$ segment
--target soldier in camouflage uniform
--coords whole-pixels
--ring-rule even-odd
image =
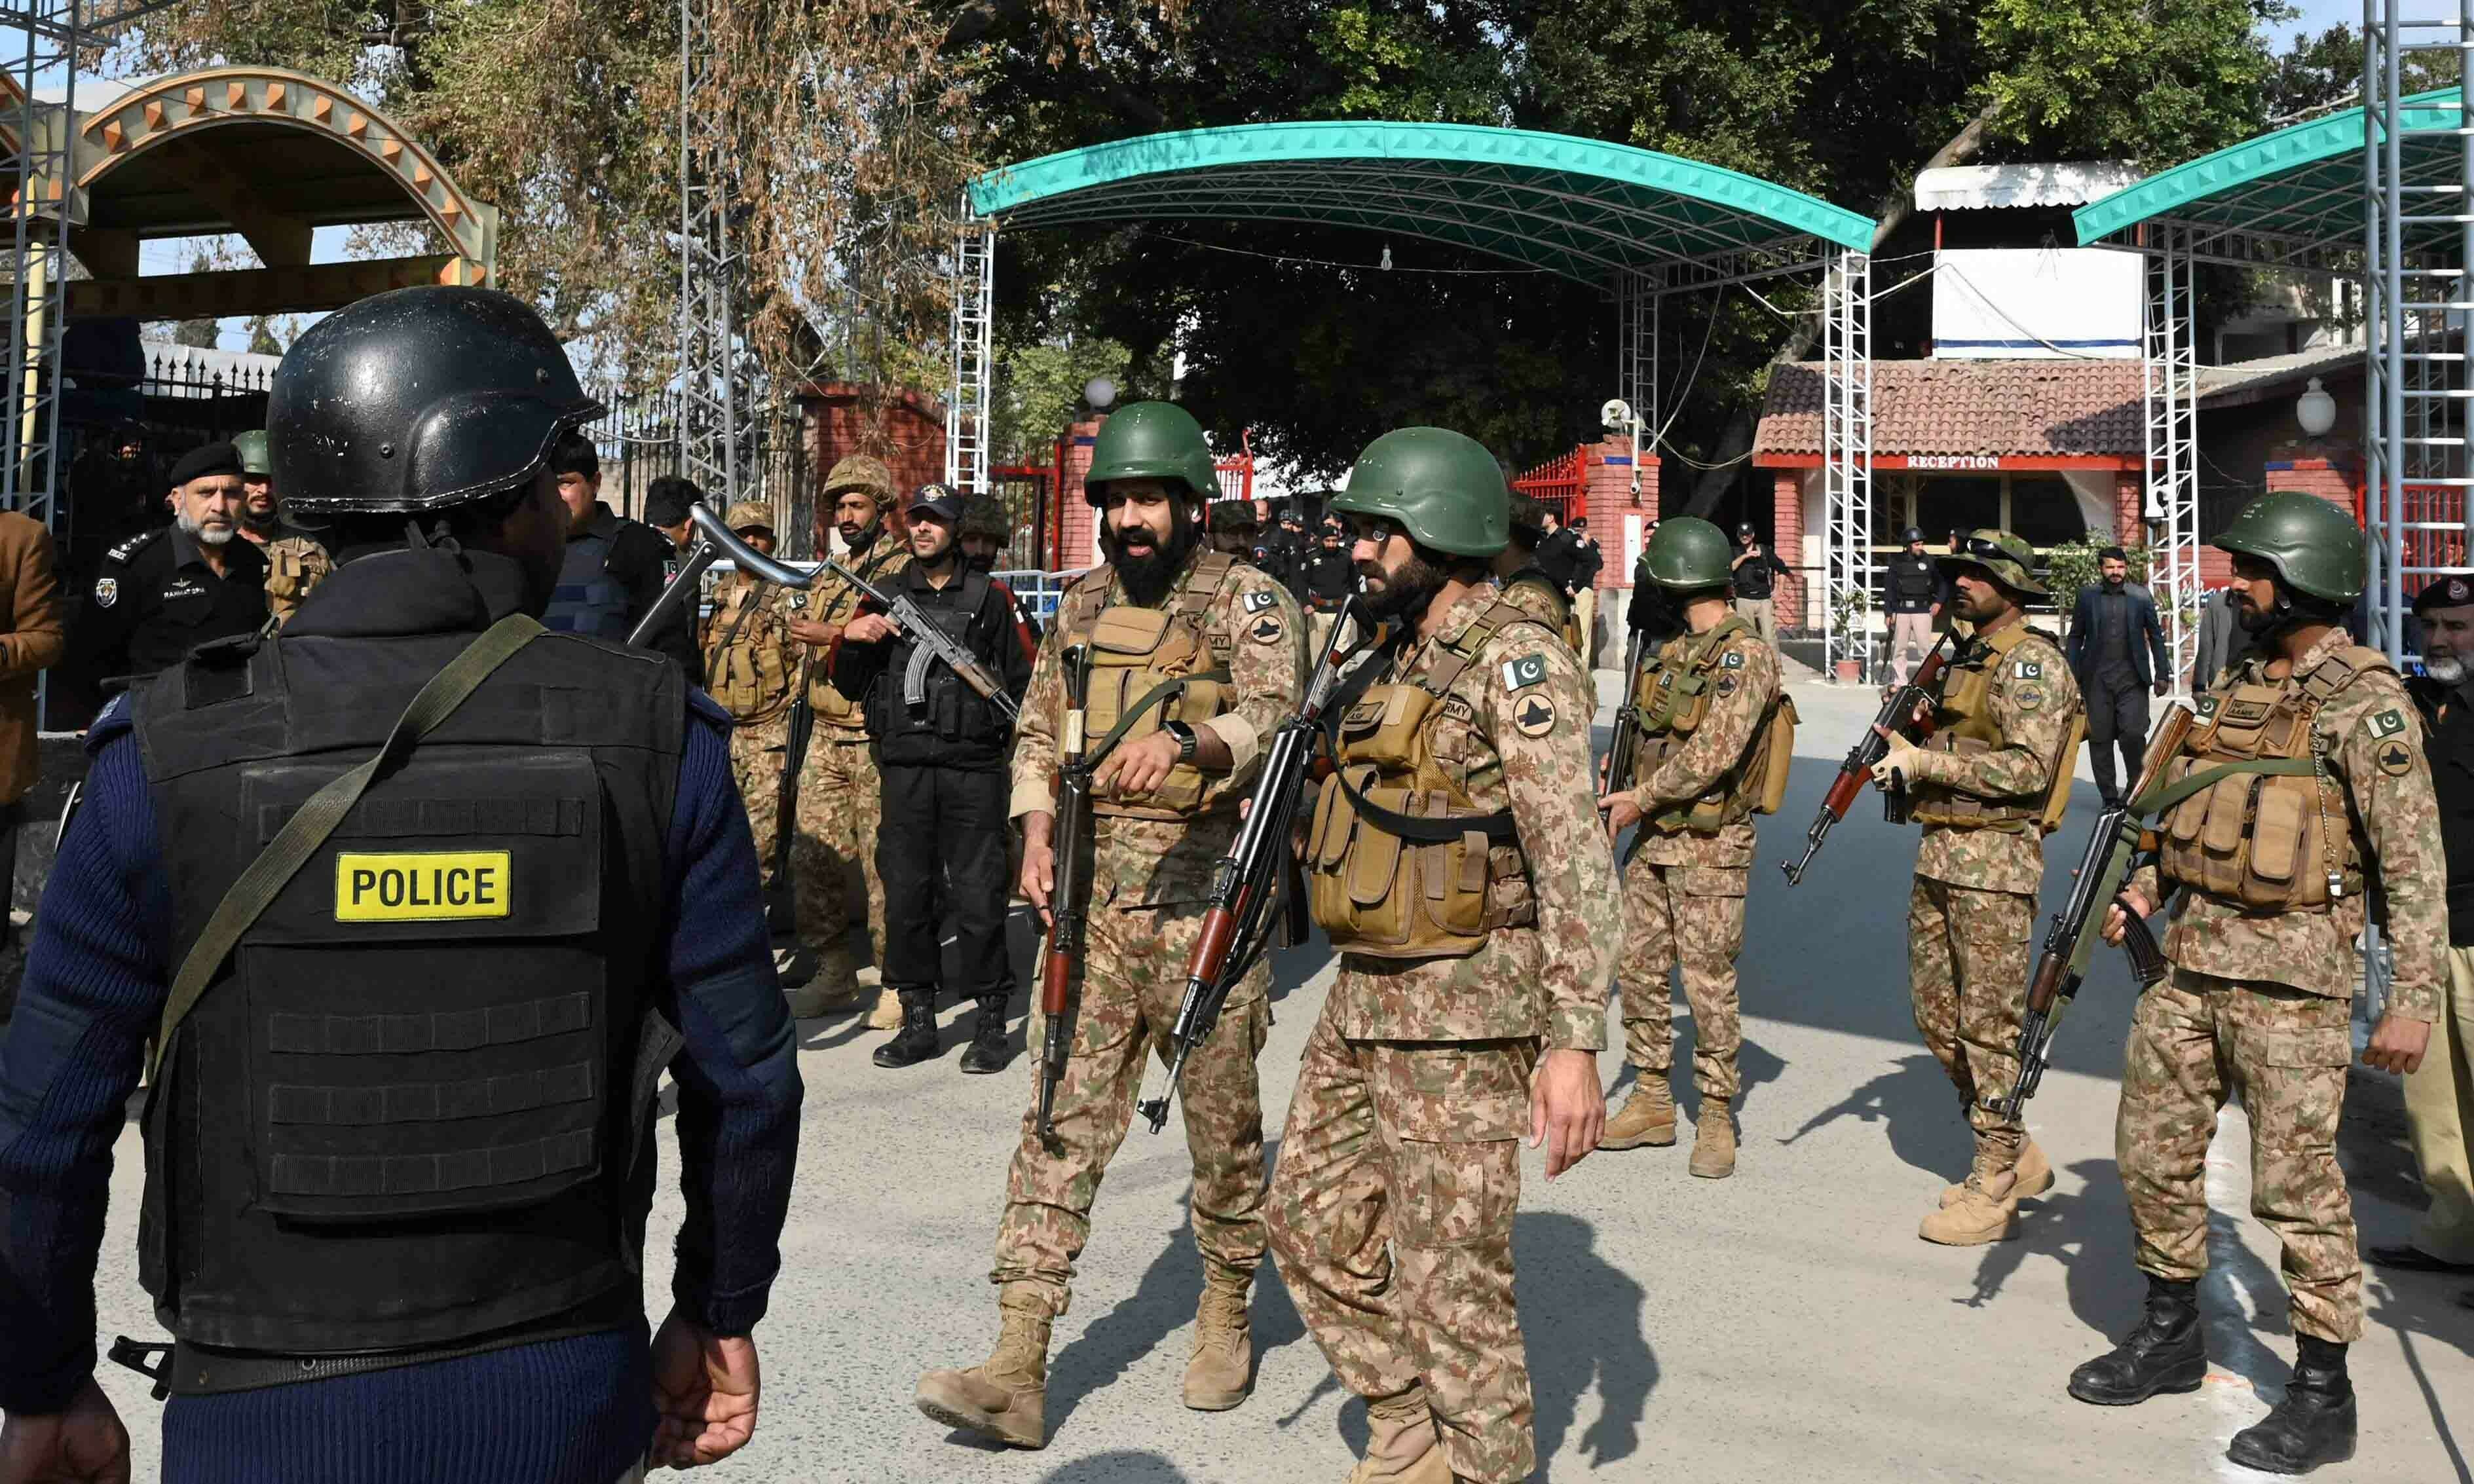
[[[1402,428],[1380,437],[1360,455],[1333,507],[1355,521],[1355,550],[1372,614],[1406,626],[1401,645],[1374,660],[1373,685],[1340,719],[1338,771],[1324,783],[1305,846],[1315,916],[1344,957],[1306,1048],[1273,1184],[1271,1231],[1291,1294],[1343,1385],[1369,1401],[1370,1450],[1351,1479],[1500,1484],[1529,1477],[1536,1464],[1531,1386],[1515,1302],[1512,1235],[1520,1181],[1518,1139],[1546,1140],[1549,1180],[1595,1148],[1605,1117],[1596,1067],[1613,962],[1605,929],[1619,910],[1609,846],[1594,807],[1589,736],[1594,696],[1571,650],[1491,586],[1488,564],[1508,541],[1507,493],[1500,467],[1480,444],[1443,428]]]
[[[1756,839],[1751,815],[1761,806],[1774,748],[1769,727],[1784,702],[1778,655],[1731,606],[1730,553],[1723,532],[1707,521],[1686,517],[1664,523],[1647,547],[1646,572],[1680,605],[1688,632],[1666,642],[1642,670],[1633,702],[1644,718],[1635,777],[1612,781],[1605,801],[1611,840],[1637,822],[1647,821],[1624,878],[1624,937],[1620,969],[1628,1058],[1638,1072],[1635,1093],[1609,1122],[1601,1147],[1622,1149],[1675,1142],[1676,1109],[1669,1079],[1673,1050],[1670,972],[1680,967],[1695,1028],[1694,1075],[1702,1102],[1689,1173],[1708,1180],[1730,1177],[1736,1161],[1732,1105],[1739,1086],[1736,1064],[1740,1037],[1735,961],[1743,942],[1745,903]]]
[[[2142,996],[2128,1035],[2116,1148],[2148,1292],[2143,1323],[2115,1350],[2074,1371],[2069,1391],[2081,1400],[2117,1406],[2199,1386],[2209,1369],[2195,1294],[2210,1248],[2203,1165],[2223,1102],[2238,1089],[2252,1126],[2252,1211],[2279,1235],[2298,1358],[2283,1398],[2267,1418],[2234,1437],[2226,1456],[2245,1468],[2293,1474],[2353,1456],[2358,1425],[2345,1351],[2365,1327],[2355,1222],[2335,1145],[2350,1058],[2350,1010],[2367,898],[2379,892],[2395,964],[2389,1008],[2364,1054],[2368,1065],[2404,1074],[2420,1064],[2447,981],[2446,872],[2437,806],[2417,713],[2385,656],[2352,645],[2341,622],[2361,594],[2365,551],[2360,528],[2339,508],[2293,491],[2255,499],[2213,544],[2235,554],[2237,614],[2254,647],[2198,699],[2198,719],[2153,794],[2161,860],[2134,876],[2121,901],[2146,916],[2178,888],[2183,895],[2163,945],[2172,972]],[[2124,921],[2117,904],[2104,933],[2118,942]]]
[[[1145,1067],[1173,1029],[1214,866],[1230,845],[1266,741],[1300,701],[1304,679],[1302,617],[1288,592],[1260,570],[1201,547],[1201,506],[1218,486],[1207,444],[1192,415],[1167,402],[1127,405],[1103,425],[1088,479],[1108,560],[1069,588],[1037,658],[1021,714],[1013,764],[1013,814],[1025,830],[1024,897],[1045,912],[1054,881],[1054,785],[1065,702],[1062,657],[1069,645],[1088,645],[1092,664],[1085,721],[1094,744],[1130,715],[1130,724],[1093,778],[1095,824],[1087,941],[1077,990],[1070,1066],[1055,1099],[1052,1141],[1043,1141],[1027,1108],[995,1248],[1002,1332],[987,1363],[922,1377],[915,1400],[929,1417],[1024,1448],[1043,1447],[1046,1358],[1053,1320],[1067,1311],[1070,1280],[1105,1167],[1128,1130]],[[1182,1398],[1189,1408],[1223,1411],[1242,1403],[1253,1384],[1249,1295],[1266,1245],[1261,1112],[1254,1059],[1271,1026],[1268,963],[1257,965],[1234,989],[1214,1032],[1186,1063],[1179,1097],[1193,1166],[1192,1223],[1204,1282]],[[1133,713],[1126,709],[1164,684],[1170,693]]]
[[[252,429],[235,434],[231,441],[241,459],[244,493],[239,527],[244,538],[261,547],[268,562],[264,585],[269,612],[276,627],[285,623],[317,583],[332,571],[332,563],[320,541],[285,522],[273,481],[265,430]]]
[[[815,725],[799,782],[791,870],[800,937],[820,961],[813,989],[828,1003],[843,1003],[858,996],[857,983],[829,978],[829,971],[848,967],[849,896],[863,891],[873,962],[883,963],[884,888],[873,860],[883,796],[860,704],[843,696],[830,682],[830,649],[860,608],[860,596],[848,584],[821,570],[811,586],[806,609],[786,624],[791,640],[809,652],[802,656]],[[842,563],[872,582],[887,577],[907,560],[903,541],[887,535],[885,515],[895,498],[891,474],[882,460],[856,454],[837,462],[826,479],[818,514],[817,547],[827,547],[825,521],[845,544]],[[890,991],[880,993],[868,1025],[886,1030],[901,1025],[899,1004]]]
[[[2029,975],[2029,941],[2043,869],[2043,837],[2060,821],[2083,729],[2079,693],[2055,639],[2027,625],[2023,601],[2047,593],[2031,574],[2033,547],[2013,533],[1984,529],[1965,538],[1953,555],[1939,559],[1953,582],[1954,605],[1975,629],[1945,673],[1931,741],[1921,748],[1898,732],[1873,776],[1880,787],[1910,790],[1909,816],[1925,825],[1909,904],[1911,991],[1917,1028],[1958,1089],[1977,1146],[1970,1175],[1922,1220],[1919,1236],[1943,1245],[1977,1245],[2016,1235],[2018,1202],[2050,1187],[2050,1164],[2017,1121],[1995,1114],[1986,1104],[2010,1090],[2020,1071],[2015,1053]]]

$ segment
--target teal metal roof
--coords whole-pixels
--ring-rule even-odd
[[[1155,134],[1048,156],[991,171],[969,186],[973,210],[1017,228],[1174,218],[1236,219],[1343,226],[1447,243],[1593,283],[1667,264],[1783,247],[1809,238],[1868,252],[1875,224],[1859,215],[1786,187],[1726,169],[1624,145],[1555,134],[1461,125],[1358,122],[1300,122],[1237,126]]]
[[[2147,221],[2163,219],[2322,244],[2359,244],[2365,230],[2365,110],[2358,107],[2251,138],[2174,167],[2085,206],[2074,213],[2080,243],[2098,242]],[[2403,99],[2403,180],[2406,184],[2456,182],[2460,90],[2450,87]],[[2455,226],[2417,229],[2426,246],[2453,245]]]

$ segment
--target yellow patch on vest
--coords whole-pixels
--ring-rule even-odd
[[[470,852],[339,853],[336,862],[334,916],[339,921],[402,921],[501,917],[510,915],[512,888],[511,854],[505,850]]]

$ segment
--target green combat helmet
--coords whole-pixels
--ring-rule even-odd
[[[1328,502],[1338,512],[1396,520],[1418,544],[1444,553],[1474,558],[1497,555],[1510,541],[1510,493],[1500,465],[1484,446],[1461,433],[1438,427],[1415,426],[1386,432],[1364,450],[1350,471],[1344,489]]]
[[[1095,440],[1092,464],[1085,477],[1086,499],[1095,506],[1104,504],[1103,486],[1111,480],[1151,479],[1173,485],[1180,483],[1204,499],[1215,499],[1221,491],[1216,466],[1201,426],[1189,412],[1168,401],[1143,401],[1129,404],[1106,419]]]
[[[271,477],[271,465],[269,454],[268,434],[262,429],[251,429],[235,433],[230,441],[239,458],[243,474],[258,477]]]
[[[2217,547],[2270,563],[2286,587],[2327,602],[2348,606],[2359,598],[2365,583],[2365,547],[2363,531],[2344,511],[2314,496],[2296,491],[2276,491],[2262,496],[2244,506],[2230,524],[2211,542]]]
[[[1650,579],[1661,588],[1676,591],[1705,590],[1732,583],[1734,547],[1719,527],[1706,520],[1686,516],[1662,522],[1645,547],[1643,560]]]
[[[2030,596],[2048,596],[2048,589],[2033,577],[2034,548],[2025,539],[2008,531],[1989,528],[1972,531],[1959,539],[1953,553],[1932,559],[1947,575],[1967,568],[1980,569],[2000,585],[2015,594]]]

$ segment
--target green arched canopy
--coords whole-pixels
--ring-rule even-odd
[[[1856,252],[1870,251],[1872,221],[1798,191],[1730,170],[1641,149],[1556,134],[1473,126],[1375,122],[1297,122],[1236,126],[1156,134],[1052,155],[992,171],[969,187],[973,211],[1011,227],[1047,227],[1181,218],[1337,225],[1450,244],[1587,282],[1602,283],[1669,265],[1776,248],[1807,238]]]

